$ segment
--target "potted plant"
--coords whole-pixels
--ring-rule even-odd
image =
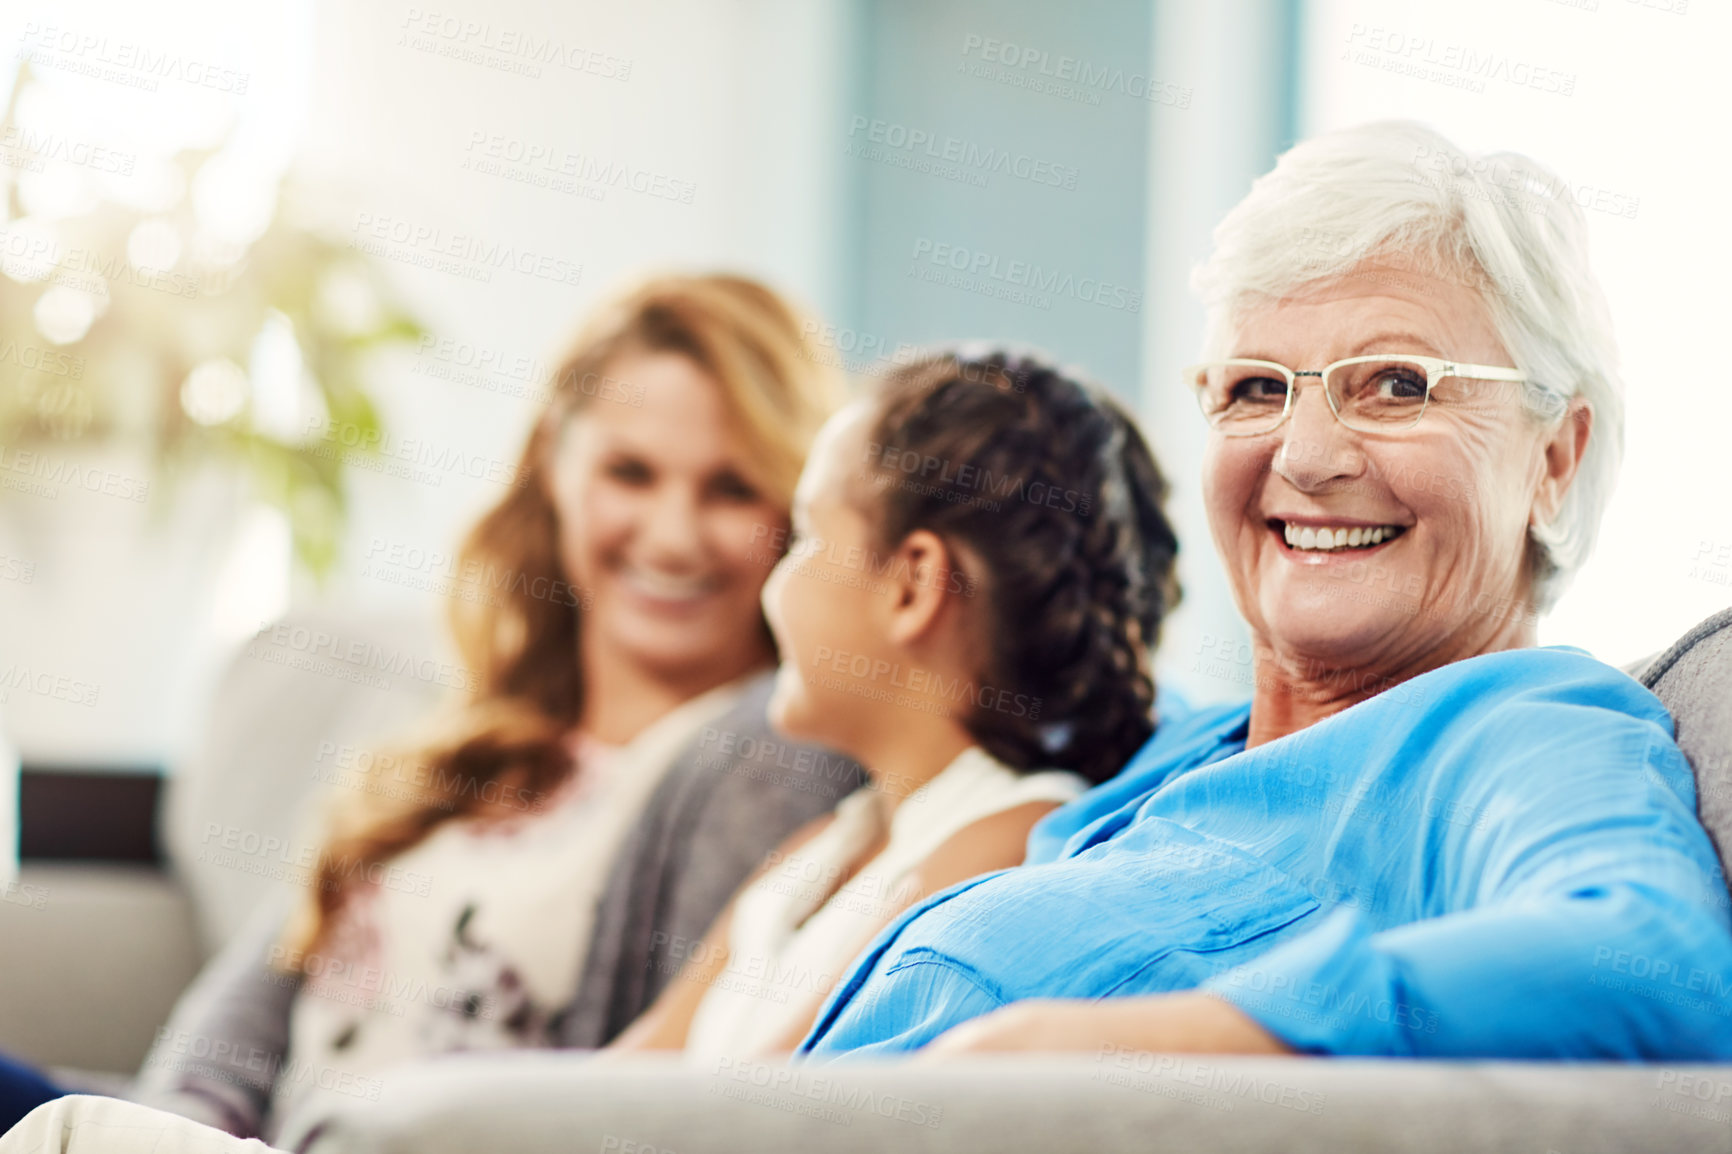
[[[137,159],[62,138],[18,120],[32,82],[25,62],[0,120],[0,555],[17,554],[35,579],[0,583],[0,704],[27,759],[44,740],[34,715],[69,714],[50,728],[64,736],[86,707],[111,746],[144,749],[162,744],[135,734],[166,692],[189,692],[187,651],[212,650],[204,625],[224,558],[250,508],[273,507],[286,519],[294,557],[316,577],[333,565],[345,516],[345,455],[320,451],[316,430],[334,423],[353,428],[361,445],[382,443],[379,415],[367,387],[369,359],[381,347],[420,336],[421,326],[396,304],[372,260],[307,223],[292,185],[275,191],[252,229],[212,228],[212,209],[222,212],[220,148],[182,151],[157,177],[164,193],[144,205],[88,194],[70,210],[42,211],[39,184],[55,174],[97,190]],[[88,687],[74,696],[36,693],[43,674]],[[160,683],[155,695],[139,688],[140,677]],[[128,648],[117,635],[145,634]]]

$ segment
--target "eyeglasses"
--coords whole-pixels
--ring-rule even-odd
[[[1184,370],[1184,378],[1195,392],[1202,412],[1211,425],[1225,436],[1256,436],[1277,429],[1291,412],[1300,377],[1320,377],[1332,413],[1345,426],[1359,432],[1388,433],[1410,429],[1422,418],[1441,382],[1449,380],[1441,398],[1445,403],[1465,403],[1484,396],[1466,381],[1526,382],[1526,375],[1514,368],[1466,364],[1420,355],[1367,355],[1339,360],[1318,371],[1295,371],[1273,361],[1238,358],[1200,364]]]

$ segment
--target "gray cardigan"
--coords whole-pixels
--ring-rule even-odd
[[[851,759],[811,746],[793,744],[771,732],[764,716],[774,677],[754,682],[736,709],[704,732],[689,756],[682,756],[664,778],[616,860],[597,913],[589,954],[574,1001],[561,1016],[558,1033],[564,1047],[597,1048],[612,1040],[654,1001],[748,875],[794,830],[825,813],[866,781],[865,771]]]
[[[676,971],[685,945],[700,939],[746,876],[791,832],[824,813],[866,780],[861,766],[832,752],[786,741],[770,730],[765,714],[774,674],[753,681],[736,705],[703,730],[674,760],[616,858],[597,909],[590,947],[573,1002],[557,1016],[554,1035],[562,1047],[597,1048],[613,1038],[652,1002]],[[267,1117],[274,1076],[288,1058],[289,1021],[297,984],[270,969],[267,952],[277,940],[287,911],[277,907],[262,910],[205,968],[181,998],[139,1073],[130,1096],[244,1137],[271,1136],[281,1119]]]

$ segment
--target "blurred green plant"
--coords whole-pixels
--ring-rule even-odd
[[[215,241],[200,226],[188,195],[161,213],[104,202],[75,217],[35,223],[23,212],[18,179],[1,178],[5,211],[0,231],[0,427],[0,447],[43,450],[80,445],[120,445],[143,449],[153,464],[152,507],[161,516],[177,484],[196,468],[215,462],[250,481],[254,495],[286,513],[297,557],[319,578],[334,564],[347,511],[345,460],[384,442],[380,416],[367,387],[368,362],[381,347],[419,338],[424,328],[394,301],[377,267],[362,254],[294,221],[294,188],[281,188],[273,217],[261,235],[245,246]],[[16,175],[40,166],[15,118],[29,65],[21,63],[0,124],[0,161]],[[186,190],[218,150],[184,150],[173,161]],[[341,429],[341,445],[318,434]]]

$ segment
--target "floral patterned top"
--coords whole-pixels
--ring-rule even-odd
[[[337,916],[322,952],[305,957],[304,979],[291,1012],[289,1055],[272,1093],[277,1117],[314,1089],[362,1095],[378,1070],[445,1052],[545,1047],[555,1043],[558,1011],[571,1001],[586,952],[596,906],[614,857],[671,761],[699,728],[731,706],[742,686],[737,682],[703,694],[665,715],[626,746],[610,746],[577,733],[567,740],[575,769],[558,790],[518,814],[450,820],[382,867],[374,867]]]

